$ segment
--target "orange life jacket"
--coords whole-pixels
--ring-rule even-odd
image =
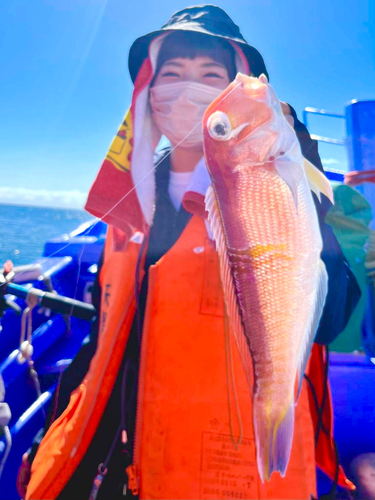
[[[220,498],[308,498],[316,493],[314,429],[307,386],[304,382],[296,410],[294,436],[291,457],[285,478],[273,473],[271,480],[262,485],[257,472],[252,419],[252,402],[248,386],[235,345],[227,334],[223,314],[223,299],[217,252],[208,238],[203,220],[194,215],[178,241],[149,271],[149,286],[143,334],[134,459],[133,465],[127,469],[130,489],[141,498],[173,499]],[[115,236],[116,230],[110,228],[106,242],[105,259],[101,274],[102,291],[99,344],[85,380],[73,394],[66,410],[52,425],[41,444],[32,466],[32,474],[25,500],[54,499],[59,495],[83,457],[96,430],[113,387],[125,349],[135,310],[134,299],[135,270],[141,244],[131,241],[123,251]],[[320,355],[322,349],[315,347],[311,359],[313,383],[321,383],[324,367]],[[333,478],[335,465],[330,436],[320,432],[325,451],[330,450],[323,465],[326,472]],[[340,470],[340,484],[345,485],[345,477]],[[243,430],[242,440],[238,444],[241,421]]]
[[[72,393],[69,405],[59,418],[54,421],[42,441],[32,464],[31,477],[27,490],[26,500],[55,499],[61,492],[82,459],[96,431],[115,382],[125,350],[135,311],[135,271],[141,245],[130,240],[124,251],[118,236],[118,231],[111,227],[107,234],[105,255],[100,278],[102,291],[99,337],[97,350],[92,360],[86,377],[80,386]]]

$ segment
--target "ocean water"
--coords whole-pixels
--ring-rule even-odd
[[[93,218],[89,214],[82,210],[75,210],[51,208],[18,206],[0,204],[0,269],[8,258],[16,265],[23,265],[39,259],[42,255],[44,244],[47,239],[71,232],[84,222]]]

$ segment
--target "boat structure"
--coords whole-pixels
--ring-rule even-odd
[[[28,449],[38,434],[42,431],[52,396],[64,371],[69,365],[83,343],[88,341],[91,321],[96,312],[91,303],[91,293],[97,271],[97,264],[103,248],[107,227],[102,221],[93,220],[82,225],[71,234],[48,240],[45,244],[42,258],[32,265],[8,271],[15,274],[7,288],[5,296],[7,308],[1,320],[0,341],[0,420],[2,431],[0,442],[0,465],[3,469],[0,481],[0,496],[1,500],[20,499],[16,487],[16,478],[22,456]],[[5,423],[9,431],[4,432]],[[29,301],[32,295],[35,302]]]
[[[22,457],[43,430],[47,411],[62,375],[84,343],[88,341],[91,322],[96,312],[91,303],[91,293],[97,271],[97,265],[103,248],[107,227],[102,221],[92,220],[82,225],[72,233],[46,241],[41,260],[19,268],[4,267],[0,275],[2,309],[0,342],[0,500],[20,499],[16,487],[16,480]],[[344,117],[347,128],[347,137],[343,142],[315,135],[316,140],[347,145],[349,157],[349,173],[330,170],[325,171],[333,186],[336,203],[328,213],[327,221],[332,227],[361,288],[361,300],[342,335],[330,345],[329,372],[334,412],[334,431],[341,464],[349,475],[351,461],[359,455],[375,451],[375,295],[374,291],[375,269],[375,225],[373,215],[375,208],[375,101],[354,102],[347,105]],[[317,470],[319,495],[330,493],[333,481]],[[323,110],[306,108],[304,116],[306,122],[310,113],[333,116]]]

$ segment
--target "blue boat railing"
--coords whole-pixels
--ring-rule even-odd
[[[348,154],[348,171],[375,170],[375,100],[359,101],[355,99],[345,105],[344,114],[333,113],[326,110],[310,107],[306,107],[303,113],[303,122],[308,129],[308,117],[312,114],[333,118],[344,119],[346,128],[346,137],[343,139],[336,139],[312,134],[311,137],[318,141],[336,145],[345,146]],[[375,206],[375,202],[372,203],[374,197],[372,193],[367,193],[362,190],[364,195],[369,195],[371,204]]]
[[[337,113],[328,112],[327,110],[310,107],[306,107],[303,111],[303,122],[307,129],[308,127],[308,116],[311,114],[334,118],[345,119],[345,116]],[[310,134],[311,138],[317,141],[332,144],[332,145],[345,146],[347,145],[347,139],[337,139],[314,134]],[[345,172],[340,170],[325,167],[324,169],[327,176],[330,181],[343,182]]]
[[[303,112],[303,121],[304,125],[308,128],[308,115],[313,114],[336,118],[345,119],[345,116],[340,114],[329,112],[325,110],[311,107],[306,107]],[[321,136],[319,135],[311,134],[311,138],[318,141],[335,145],[346,146],[346,140],[341,139],[337,139]]]

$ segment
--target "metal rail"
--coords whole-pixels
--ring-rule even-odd
[[[306,107],[303,112],[303,121],[304,125],[308,128],[308,114],[316,114],[325,116],[329,117],[345,119],[344,115],[329,112],[323,109],[319,109],[310,107]],[[336,145],[345,146],[347,141],[343,140],[337,139],[311,134],[311,138],[318,141],[332,144]]]

